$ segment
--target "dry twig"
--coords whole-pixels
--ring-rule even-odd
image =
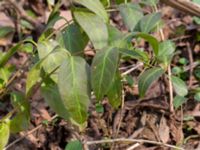
[[[188,0],[162,0],[160,1],[170,6],[180,10],[191,15],[200,17],[200,5],[199,5]]]
[[[158,145],[167,147],[179,150],[184,150],[183,148],[168,144],[167,144],[160,142],[147,140],[141,139],[129,139],[123,138],[120,138],[116,139],[108,139],[104,140],[92,141],[88,141],[84,143],[88,145],[88,146],[91,145],[97,144],[110,143],[119,142],[132,143],[136,142],[137,143],[145,143]]]

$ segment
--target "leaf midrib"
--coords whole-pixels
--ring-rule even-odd
[[[72,76],[72,81],[73,91],[75,94],[74,93],[75,97],[75,100],[77,104],[78,112],[79,116],[80,114],[81,120],[82,122],[83,118],[82,115],[80,111],[81,107],[79,103],[77,93],[79,92],[75,92],[74,88],[75,86],[73,85],[76,85],[76,80],[74,79],[75,73],[74,64],[74,60],[71,56],[70,60],[71,58],[71,62]]]

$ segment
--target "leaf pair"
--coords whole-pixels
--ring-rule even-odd
[[[137,31],[147,33],[151,32],[156,26],[159,21],[160,21],[161,17],[160,13],[152,13],[144,16],[142,10],[138,4],[126,3],[128,4],[121,4],[119,7],[120,13],[125,24],[130,31]]]

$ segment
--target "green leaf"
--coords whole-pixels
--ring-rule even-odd
[[[168,41],[161,42],[159,45],[159,49],[157,57],[157,59],[161,62],[167,67],[169,65],[174,54],[175,48],[175,44],[173,42],[166,40]]]
[[[134,83],[133,77],[131,75],[127,75],[126,74],[125,79],[127,83],[130,87],[133,87]]]
[[[0,27],[0,38],[3,38],[9,34],[14,32],[14,28],[9,26],[2,26],[4,27]]]
[[[143,33],[137,33],[136,36],[144,39],[149,42],[149,43],[152,47],[155,55],[157,56],[157,55],[159,51],[159,43],[157,39],[149,34]]]
[[[73,0],[76,2],[84,6],[93,12],[97,15],[105,21],[103,22],[108,22],[109,18],[108,19],[108,15],[104,7],[100,1],[98,0]]]
[[[39,51],[40,59],[31,69],[28,73],[27,77],[26,86],[26,93],[27,97],[29,97],[35,84],[39,81],[41,81],[41,70],[43,66],[47,73],[53,73],[50,71],[54,71],[62,62],[64,58],[65,60],[67,56],[68,56],[64,50],[60,49],[59,50],[56,46],[55,47],[56,43],[52,41],[52,43],[46,47],[45,48],[45,44],[38,45],[38,46],[40,50],[37,51]],[[53,79],[56,81],[57,79],[57,75],[56,73]],[[42,43],[46,43],[45,41]],[[50,58],[48,57],[51,56]],[[49,59],[51,58],[52,60]],[[54,67],[56,68],[53,68]]]
[[[109,89],[112,84],[113,79],[114,79],[118,64],[119,54],[118,49],[110,47],[108,48],[98,52],[97,53],[94,58],[92,64],[92,87],[94,91],[95,97],[96,95],[97,100],[101,100],[107,93]]]
[[[64,29],[63,29],[61,33],[57,35],[57,41],[59,42],[60,46],[66,49],[72,54],[82,53],[83,55],[83,51],[86,46],[88,42],[88,38],[86,34],[82,31],[81,30],[79,26],[75,23],[69,25]]]
[[[45,30],[41,35],[38,40],[38,42],[40,42],[48,40],[53,34],[55,30],[53,28],[49,28]]]
[[[53,28],[55,24],[55,23],[59,20],[64,18],[60,16],[60,12],[58,11],[52,11],[48,19],[47,24],[45,27],[45,31],[51,28]]]
[[[103,21],[100,17],[92,13],[88,12],[81,11],[75,10],[74,13],[75,18],[80,25],[82,27],[89,37],[95,48],[96,49],[101,49],[108,45],[108,32],[106,24]]]
[[[44,60],[41,60],[35,64],[28,73],[26,83],[26,94],[28,98],[31,94],[33,88],[36,83],[40,80],[41,80],[40,73],[41,75],[41,65],[43,61]]]
[[[109,36],[108,43],[111,44],[112,44],[119,41],[119,39],[120,41],[122,37],[123,39],[123,33],[115,27],[109,24],[107,26]]]
[[[178,95],[174,97],[173,104],[175,108],[175,109],[179,108],[182,104],[186,102],[187,98],[186,98]]]
[[[149,69],[142,73],[139,77],[138,85],[139,91],[140,96],[143,97],[144,97],[145,94],[148,89],[152,83],[158,79],[164,72],[165,71],[161,68],[159,67],[155,67],[150,69]]]
[[[194,95],[194,99],[199,102],[200,102],[200,92],[198,92]]]
[[[130,31],[133,31],[135,27],[139,21],[143,16],[143,13],[139,5],[137,4],[128,3],[126,4],[121,4],[119,7],[120,13],[125,24]]]
[[[118,4],[125,3],[125,0],[114,0],[116,4]],[[130,2],[132,0],[127,0],[127,2]]]
[[[22,93],[16,92],[12,92],[11,95],[12,105],[13,105],[16,110],[17,108],[17,112],[16,116],[14,116],[10,122],[10,132],[15,133],[28,129],[30,120],[30,107],[28,102],[25,98],[25,97]]]
[[[0,150],[3,150],[6,145],[8,142],[10,133],[9,122],[9,121],[5,122],[0,122]]]
[[[100,0],[100,2],[104,5],[102,6],[106,7],[110,5],[110,0]]]
[[[45,100],[52,110],[58,114],[58,115],[66,120],[70,119],[69,118],[69,114],[66,107],[65,107],[61,98],[59,92],[57,84],[50,79],[49,78],[47,83],[47,81],[44,83],[46,84],[41,87],[41,93]]]
[[[104,113],[104,108],[102,104],[101,103],[97,103],[95,106],[96,109],[95,109],[97,113]]]
[[[119,49],[119,51],[122,55],[130,57],[134,59],[140,60],[146,62],[150,61],[149,60],[148,54],[147,53],[140,50],[135,49],[133,50],[123,49]]]
[[[177,95],[184,97],[185,96],[189,93],[188,92],[187,86],[183,80],[178,77],[174,76],[171,76],[172,83],[174,87],[174,89]]]
[[[187,58],[181,57],[183,58],[180,58],[178,62],[182,65],[187,65],[189,61],[188,62]]]
[[[24,19],[20,19],[20,25],[23,30],[27,29],[32,30],[34,29],[34,27],[31,23]]]
[[[195,23],[199,25],[200,23],[200,18],[195,16],[194,15],[193,19]],[[200,5],[200,0],[192,0],[193,2]]]
[[[179,75],[184,72],[182,67],[180,67],[176,66],[172,68],[172,74]]]
[[[44,71],[48,74],[49,74],[61,65],[64,60],[68,57],[67,51],[66,50],[59,47],[58,48],[58,43],[55,41],[44,41],[39,43],[38,42],[38,47],[39,58],[41,59],[45,58],[42,64],[41,65],[44,69]],[[54,81],[57,81],[57,73],[59,70],[58,68],[51,76]]]
[[[200,66],[197,66],[194,70],[194,75],[197,80],[200,80]]]
[[[156,5],[158,2],[158,0],[141,0],[140,3],[143,4],[150,6],[156,6]]]
[[[113,108],[117,108],[116,109],[120,106],[122,98],[122,84],[120,74],[121,73],[117,72],[114,79],[113,80],[110,88],[107,95],[108,97],[109,102]]]
[[[28,53],[33,54],[33,45],[30,43],[26,43],[25,45],[24,43],[22,50],[20,51]]]
[[[130,41],[128,40],[130,39],[127,39],[125,34],[124,34],[115,27],[108,24],[107,27],[109,36],[107,37],[109,37],[108,41],[108,45],[118,48],[127,48],[132,47],[132,45]]]
[[[152,31],[152,29],[154,29],[159,21],[160,21],[161,17],[161,14],[159,13],[153,13],[149,14],[145,16],[140,20],[138,24],[139,30],[141,32],[148,33]]]
[[[73,141],[70,141],[65,148],[65,150],[83,150],[83,147],[81,142],[77,140]]]
[[[7,53],[3,55],[0,59],[0,67],[3,67],[8,61],[17,51],[18,50],[21,48],[22,44],[20,41],[19,43],[14,46],[7,51],[9,52],[5,52]]]
[[[58,76],[58,86],[64,106],[66,107],[72,119],[81,126],[86,122],[87,118],[88,107],[90,102],[90,91],[91,93],[90,86],[90,70],[88,65],[83,58],[79,57],[73,57],[71,56],[64,61],[60,68],[60,70]]]
[[[0,79],[2,79],[5,85],[7,83],[11,75],[15,69],[14,67],[10,66],[6,66],[2,68],[0,68]]]

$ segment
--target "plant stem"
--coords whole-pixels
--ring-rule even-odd
[[[171,78],[171,67],[169,64],[168,69],[169,82],[168,80],[169,84],[169,89],[170,103],[170,112],[174,113],[172,112],[174,112],[173,101],[173,88]]]

